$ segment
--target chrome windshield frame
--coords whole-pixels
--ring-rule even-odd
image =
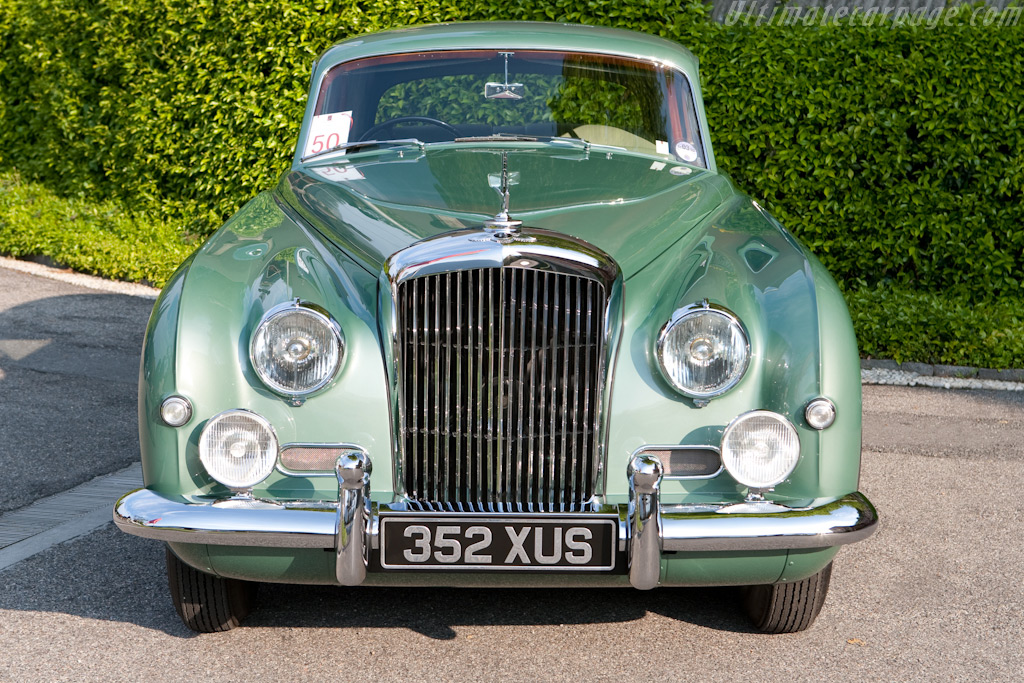
[[[689,102],[694,113],[695,137],[700,143],[700,163],[695,165],[706,170],[714,170],[710,150],[710,140],[702,120],[694,82],[683,67],[676,63],[662,59],[656,59],[610,50],[589,50],[559,49],[567,55],[589,55],[627,59],[658,68],[670,70],[685,81],[689,94]],[[319,107],[323,83],[332,71],[351,62],[388,55],[399,56],[428,52],[432,53],[463,52],[478,50],[483,48],[467,45],[402,51],[386,51],[375,54],[364,54],[345,60],[340,60],[324,70],[311,86],[308,95],[309,105],[298,135],[294,168],[309,161],[314,161],[312,156],[302,156],[301,151],[305,143],[311,116]],[[613,150],[614,146],[596,144],[583,140],[589,145],[595,148]],[[496,52],[501,52],[507,49],[500,46],[493,46],[485,49],[492,49]],[[530,52],[529,48],[517,48],[513,51]],[[532,51],[547,51],[534,48]],[[673,153],[671,158],[678,160]]]

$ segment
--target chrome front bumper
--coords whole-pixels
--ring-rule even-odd
[[[170,542],[219,545],[335,549],[337,578],[341,585],[357,585],[365,581],[370,552],[379,548],[378,522],[381,512],[409,510],[402,504],[379,504],[369,502],[370,461],[363,452],[351,451],[340,457],[336,468],[339,484],[339,502],[273,503],[243,498],[181,502],[144,488],[126,494],[114,504],[113,519],[118,528],[130,534]],[[752,551],[831,547],[863,540],[875,531],[878,519],[873,505],[859,491],[817,506],[792,508],[768,502],[709,505],[660,505],[661,464],[654,458],[636,458],[629,469],[630,504],[604,507],[601,512],[619,514],[619,550],[627,554],[630,583],[640,590],[658,586],[663,552]]]

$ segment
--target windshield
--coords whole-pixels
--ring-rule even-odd
[[[636,152],[671,156],[693,165],[706,166],[691,91],[686,76],[665,66],[622,57],[550,51],[469,50],[400,54],[361,59],[340,64],[327,72],[320,89],[303,156],[310,156],[353,142],[416,139],[426,143],[500,137],[515,139],[573,138]]]

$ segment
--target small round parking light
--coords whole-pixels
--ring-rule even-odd
[[[170,396],[161,403],[160,410],[161,419],[168,425],[172,427],[179,427],[188,423],[192,415],[192,407],[190,403],[186,398],[179,396]]]
[[[836,417],[836,409],[833,403],[827,398],[818,398],[810,401],[805,410],[805,419],[808,425],[817,430],[822,430],[827,428],[832,425]]]

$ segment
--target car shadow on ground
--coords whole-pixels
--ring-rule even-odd
[[[342,587],[261,584],[257,607],[244,625],[255,628],[321,628],[325,629],[388,628],[407,629],[434,640],[455,640],[457,628],[469,626],[542,626],[633,622],[651,613],[711,629],[737,633],[752,632],[740,608],[739,589],[660,589],[644,592],[627,589],[489,589]],[[174,611],[166,584],[163,544],[120,533],[110,524],[86,536],[58,546],[0,572],[0,610],[46,612],[130,624],[180,639],[197,636],[183,625]]]
[[[630,588],[518,589],[388,588],[377,587],[345,588],[275,585],[261,585],[259,596],[259,606],[246,623],[251,626],[270,627],[277,626],[335,628],[406,628],[432,639],[451,640],[457,637],[455,628],[462,626],[538,626],[621,623],[643,619],[649,612],[710,629],[734,632],[750,632],[751,628],[740,611],[739,589],[658,589],[644,593]]]

